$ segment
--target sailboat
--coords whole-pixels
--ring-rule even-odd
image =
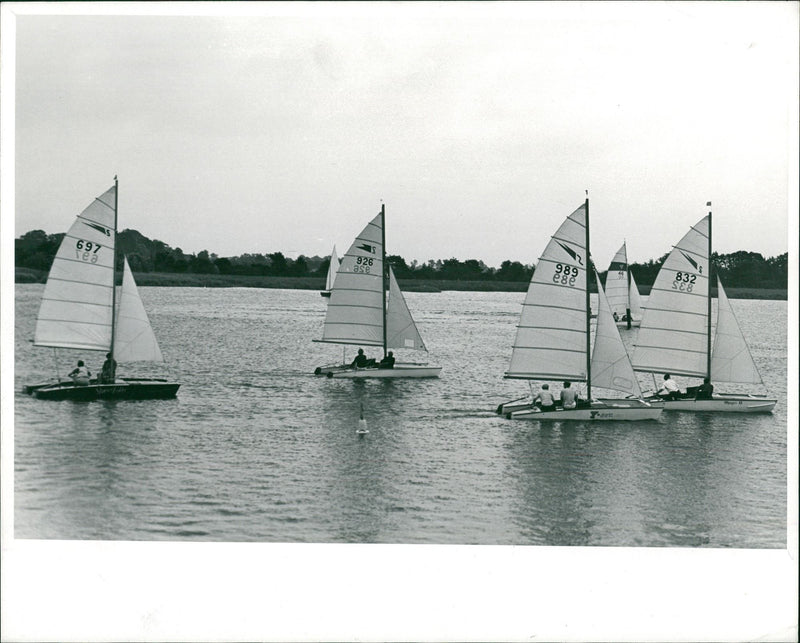
[[[98,197],[80,214],[64,237],[51,266],[37,319],[34,346],[75,349],[108,352],[118,362],[149,361],[162,362],[163,358],[136,286],[127,258],[123,260],[123,279],[118,298],[115,284],[118,184],[116,176],[114,186]],[[158,399],[175,397],[180,384],[163,379],[115,377],[113,382],[90,380],[89,385],[79,385],[70,380],[25,386],[24,391],[40,399],[61,400],[134,399]]]
[[[627,258],[626,244],[625,241],[612,260],[606,276],[605,291],[610,305],[618,326],[628,328],[640,326],[642,313],[640,295],[632,273],[631,273]]]
[[[372,219],[356,238],[341,261],[328,304],[322,338],[314,341],[332,343],[382,347],[384,360],[392,349],[404,349],[427,350],[412,317],[391,267],[387,266],[385,248],[385,206],[382,204],[380,213]],[[352,368],[347,363],[317,367],[314,374],[340,378],[419,378],[438,377],[442,367],[421,363],[395,362],[392,367],[381,367],[371,360],[366,367]]]
[[[642,400],[639,385],[614,320],[610,306],[596,272],[599,302],[594,348],[591,350],[591,330],[588,280],[589,260],[589,198],[567,218],[550,240],[537,264],[526,295],[508,369],[504,378],[515,379],[586,382],[586,401],[573,409],[564,409],[558,406],[553,411],[543,411],[527,399],[515,400],[499,405],[496,412],[515,419],[598,421],[603,420],[656,420],[662,411]],[[627,398],[592,399],[592,385],[628,394]]]
[[[732,383],[763,386],[763,382],[721,282],[717,275],[718,309],[716,333],[712,336],[711,323],[710,261],[712,250],[712,216],[710,212],[688,231],[667,257],[654,282],[644,313],[632,358],[635,371],[703,378],[708,377],[712,383]],[[648,399],[663,405],[666,410],[712,411],[754,413],[771,412],[778,400],[763,395],[714,393],[711,399],[695,399],[696,387],[689,387],[679,400],[662,400],[656,396]]]
[[[336,248],[334,244],[332,251],[326,279],[325,289],[319,292],[322,297],[330,297],[330,293],[333,286],[339,265],[339,260],[336,252]]]

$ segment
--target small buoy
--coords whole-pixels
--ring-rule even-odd
[[[356,431],[357,434],[365,434],[369,432],[367,428],[367,423],[364,417],[363,412],[363,403],[361,406],[360,417],[358,425],[358,429]]]

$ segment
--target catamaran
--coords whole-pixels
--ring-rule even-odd
[[[712,337],[711,322],[710,263],[712,243],[712,216],[710,210],[678,243],[667,257],[656,278],[646,305],[632,359],[635,371],[703,378],[707,377],[713,383],[732,383],[763,386],[763,382],[721,282],[717,275],[718,305],[716,332]],[[711,399],[695,399],[697,387],[687,387],[680,399],[662,400],[656,396],[648,397],[653,403],[663,404],[664,410],[741,412],[746,413],[771,412],[778,400],[760,394],[714,393]]]
[[[594,351],[591,347],[591,314],[588,282],[589,258],[589,198],[568,217],[550,240],[537,264],[526,295],[512,352],[510,366],[504,378],[555,381],[586,382],[586,401],[573,409],[565,409],[557,404],[555,410],[542,411],[530,398],[516,399],[498,406],[497,412],[514,419],[599,421],[604,420],[656,420],[662,411],[644,401],[599,278],[595,271],[599,301]],[[624,398],[592,399],[592,385],[624,393],[630,397]]]
[[[320,291],[320,295],[324,297],[330,297],[330,293],[334,283],[339,265],[339,260],[336,252],[336,248],[334,244],[332,251],[326,279],[326,285],[324,290]]]
[[[325,319],[322,338],[314,341],[342,344],[382,347],[385,360],[391,349],[427,350],[406,303],[391,266],[387,266],[385,248],[385,206],[381,205],[381,210],[355,239],[341,262],[332,288]],[[389,368],[370,361],[366,367],[351,367],[349,363],[321,366],[315,370],[315,374],[338,378],[421,378],[438,377],[442,368],[424,363],[396,362]]]
[[[122,287],[117,298],[116,279],[116,253],[118,182],[115,176],[114,186],[98,197],[80,214],[64,237],[50,269],[37,320],[34,345],[56,348],[65,348],[110,353],[112,358],[121,362],[148,361],[162,362],[163,358],[136,286],[128,261],[124,258]],[[66,380],[25,386],[24,391],[40,399],[61,400],[134,399],[159,399],[175,397],[180,384],[163,379],[116,377],[111,381],[90,380],[88,385]]]
[[[642,313],[640,295],[627,259],[626,245],[625,241],[612,260],[607,273],[605,287],[606,295],[618,326],[628,328],[640,326]]]

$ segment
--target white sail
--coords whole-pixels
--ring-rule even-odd
[[[163,361],[163,358],[138,291],[134,278],[126,257],[125,259],[122,285],[117,306],[117,322],[115,330],[114,349],[114,358],[119,362],[144,361]]]
[[[35,345],[42,346],[109,351],[111,344],[111,332],[113,309],[116,187],[112,187],[92,202],[78,217],[66,234],[54,259],[43,295],[35,332]]]
[[[566,379],[578,381],[587,379],[587,325],[586,289],[587,269],[586,228],[586,206],[584,203],[570,215],[550,240],[538,262],[526,295],[506,377],[526,379]]]
[[[603,290],[599,276],[596,272],[599,306],[596,331],[591,363],[591,385],[599,387],[623,392],[641,398],[641,391],[639,385],[620,335],[608,300]]]
[[[702,377],[706,375],[707,366],[709,267],[709,217],[705,216],[677,244],[664,262],[652,287],[648,302],[645,306],[637,343],[631,360],[636,371],[653,372]]]
[[[343,258],[337,274],[328,305],[321,342],[383,346],[383,308],[384,304],[383,275],[383,218],[380,212],[356,238]]]
[[[642,315],[641,297],[632,272],[630,272],[629,302],[632,319],[636,320],[641,319]]]
[[[336,252],[336,248],[334,244],[331,255],[330,260],[329,266],[327,274],[325,290],[330,291],[333,287],[339,266],[339,260]]]
[[[612,313],[616,313],[620,319],[626,313],[629,303],[628,264],[626,250],[626,244],[624,243],[610,263],[606,277],[605,291]]]
[[[717,277],[718,291],[718,316],[711,362],[711,379],[715,382],[721,382],[755,384],[764,384],[752,357],[745,339],[720,280]]]
[[[425,346],[412,317],[395,277],[393,270],[390,265],[389,270],[389,294],[386,319],[387,329],[387,349],[396,348],[406,348],[420,350],[426,350]]]

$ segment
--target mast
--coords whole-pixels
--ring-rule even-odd
[[[630,330],[631,328],[631,308],[630,299],[631,277],[629,259],[628,261],[627,252],[626,241],[624,241],[625,253],[626,276],[627,280],[627,288],[626,292],[627,296],[626,319],[627,319],[626,328]]]
[[[589,284],[590,264],[590,256],[589,213],[589,209],[588,190],[587,189],[585,204],[585,235],[586,257],[585,282],[585,310],[586,332],[586,358],[587,380],[587,399],[591,401],[591,314]]]
[[[386,262],[385,233],[385,204],[381,203],[381,220],[382,218],[381,233],[382,261],[382,305],[383,333],[383,352],[385,358],[387,355],[387,305],[386,298],[388,275],[388,266]]]
[[[116,276],[117,254],[117,232],[118,202],[118,179],[116,174],[114,178],[115,184],[114,215],[114,247],[112,261],[112,308],[111,331],[111,343],[110,347],[111,359],[114,360],[115,329],[116,331]]]
[[[711,202],[706,202],[709,209],[708,218],[709,216],[708,237],[708,272],[707,277],[708,281],[707,296],[707,354],[706,375],[710,381],[711,375],[711,356],[712,348],[711,344],[712,340],[711,331],[711,280],[712,272],[711,268],[712,258],[712,221]]]

